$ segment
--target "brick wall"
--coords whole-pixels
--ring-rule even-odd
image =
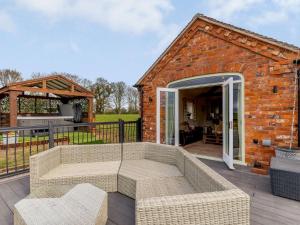
[[[221,73],[240,73],[244,76],[245,97],[244,95],[245,109],[245,144],[246,162],[251,164],[255,160],[261,160],[268,161],[274,153],[274,146],[285,146],[289,144],[292,119],[292,112],[294,100],[294,67],[289,59],[294,53],[266,43],[236,33],[207,23],[202,21],[196,21],[176,42],[167,53],[155,66],[140,83],[143,87],[143,135],[144,141],[155,141],[156,117],[156,87],[166,87],[170,82],[185,78],[202,75]],[[265,138],[271,138],[273,147],[262,147],[261,140]],[[278,93],[273,93],[273,86],[278,86]],[[294,137],[296,142],[297,129],[295,125]],[[253,143],[253,139],[259,139],[258,145]],[[152,102],[148,100],[152,97]]]

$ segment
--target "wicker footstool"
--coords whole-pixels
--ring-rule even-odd
[[[80,225],[105,225],[107,220],[107,193],[104,191],[90,184],[80,184],[76,186],[61,197],[59,198],[28,198],[22,200],[15,205],[14,214],[14,225]]]
[[[300,160],[296,160],[280,158],[272,158],[271,161],[270,173],[271,181],[271,187],[273,195],[279,196],[292,199],[299,201],[300,201]]]

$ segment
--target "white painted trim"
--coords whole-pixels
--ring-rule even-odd
[[[247,165],[245,161],[245,110],[244,112],[245,106],[245,81],[243,75],[240,73],[217,73],[215,74],[210,74],[200,75],[188,78],[186,78],[178,80],[171,82],[166,86],[168,87],[172,84],[183,81],[195,79],[203,77],[220,76],[238,75],[241,79],[240,81],[233,81],[233,83],[241,83],[241,95],[242,99],[241,104],[241,110],[242,116],[241,114],[242,120],[242,134],[241,141],[242,159],[240,160],[234,160],[236,165],[238,161],[242,165]],[[223,85],[223,82],[219,83],[215,83],[207,85],[200,85],[188,86],[180,88],[176,88],[176,89],[181,90],[186,89],[190,89],[203,87],[214,86],[219,86]]]
[[[184,81],[191,80],[195,79],[208,77],[223,76],[230,76],[235,75],[233,76],[238,76],[242,79],[238,81],[233,81],[233,83],[240,83],[240,82],[244,83],[244,77],[239,73],[218,73],[214,74],[210,74],[194,76],[194,77],[185,78],[171,82],[166,86],[168,87],[172,84],[173,84]],[[224,82],[220,82],[218,83],[214,83],[198,85],[192,85],[183,87],[175,88],[181,90],[186,89],[190,89],[200,87],[205,87],[223,85]]]

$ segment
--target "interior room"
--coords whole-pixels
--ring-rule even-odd
[[[183,89],[179,91],[179,117],[180,143],[185,149],[194,154],[217,158],[223,158],[223,105],[223,99],[222,94],[223,90],[221,85],[217,86],[213,86],[196,88]],[[241,157],[239,142],[240,131],[239,126],[239,102],[238,98],[239,86],[234,84],[233,125],[233,139],[234,159],[239,160]]]
[[[222,158],[223,127],[222,112],[222,86],[213,86],[209,87],[186,89],[180,90],[179,95],[179,105],[180,113],[179,111],[180,125],[180,144],[184,146],[189,151],[195,154],[205,155],[213,157]]]

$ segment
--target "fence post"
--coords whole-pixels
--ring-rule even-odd
[[[124,131],[124,121],[120,119],[119,120],[119,141],[120,143],[124,143],[124,134],[125,136]]]
[[[54,146],[54,132],[53,121],[49,121],[48,124],[49,141],[49,148],[53,148]]]
[[[136,121],[136,140],[137,142],[141,142],[141,132],[142,134],[141,127],[141,118],[137,118],[139,119]]]

